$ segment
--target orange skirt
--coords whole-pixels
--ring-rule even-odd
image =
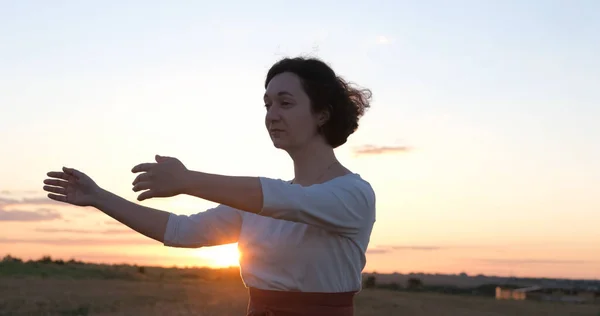
[[[346,316],[353,316],[354,313],[353,302],[356,292],[328,293],[302,292],[276,291],[249,288],[249,296],[250,296],[247,313],[247,316]]]

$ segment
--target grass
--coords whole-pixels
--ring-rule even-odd
[[[139,281],[108,279],[62,279],[29,277],[25,278],[7,277],[0,279],[0,315],[204,315],[245,315],[247,303],[247,292],[240,283],[197,280],[163,281],[151,280]],[[497,301],[491,298],[469,297],[435,294],[395,292],[386,290],[364,290],[356,298],[356,316],[393,315],[415,316],[419,315],[508,316],[526,315],[530,316],[577,315],[597,316],[600,312],[600,307],[596,305],[580,305],[523,301]]]
[[[217,270],[197,268],[185,269],[131,266],[127,265],[114,266],[86,264],[74,262],[58,264],[50,262],[37,261],[28,263],[14,262],[0,262],[0,315],[194,315],[211,316],[224,315],[245,315],[248,295],[239,278],[239,269],[223,269]],[[600,305],[525,301],[497,301],[492,297],[402,292],[380,289],[366,289],[357,295],[355,316],[392,315],[415,316],[427,315],[486,316],[542,316],[567,315],[600,316]]]

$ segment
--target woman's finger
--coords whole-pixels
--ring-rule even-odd
[[[132,190],[135,192],[139,192],[138,191],[150,189],[151,185],[151,182],[140,182],[135,185],[134,186]]]
[[[48,192],[56,193],[57,194],[66,195],[66,190],[64,187],[48,186],[44,186],[43,189]]]
[[[131,171],[134,173],[145,171],[150,171],[152,167],[153,167],[158,164],[156,163],[141,163],[143,164],[139,164],[133,167]]]
[[[44,184],[61,187],[65,188],[68,186],[69,182],[60,180],[52,179],[45,179],[43,182]]]
[[[63,172],[56,171],[52,171],[47,173],[47,176],[54,178],[62,179],[65,180],[69,180],[69,175],[68,175]]]
[[[59,195],[50,193],[47,195],[50,199],[62,202],[67,202],[66,198],[67,197],[63,195]]]
[[[149,190],[140,194],[137,199],[140,201],[154,197],[155,197],[155,192],[151,190]]]
[[[76,169],[71,168],[63,167],[63,171],[68,175],[70,175],[78,179],[80,179],[83,175],[83,173]]]
[[[135,185],[140,182],[144,182],[150,180],[150,174],[148,172],[144,172],[146,173],[139,174],[135,179],[132,184],[132,185],[136,186]]]

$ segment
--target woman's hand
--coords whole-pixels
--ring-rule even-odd
[[[132,184],[134,193],[145,189],[137,198],[140,201],[155,197],[171,197],[183,193],[185,186],[185,180],[189,170],[184,165],[181,161],[176,158],[155,155],[156,163],[143,163],[135,166],[132,170],[133,173],[143,172],[135,178]]]
[[[52,178],[43,180],[46,185],[42,188],[46,191],[49,192],[48,197],[54,200],[79,206],[93,206],[101,189],[89,176],[75,169],[64,167],[62,172],[58,171],[47,172],[47,176]]]

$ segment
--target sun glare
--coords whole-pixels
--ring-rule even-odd
[[[197,255],[201,257],[210,261],[212,267],[218,268],[234,266],[239,266],[240,253],[237,247],[237,243],[225,245],[203,248],[198,249]]]

